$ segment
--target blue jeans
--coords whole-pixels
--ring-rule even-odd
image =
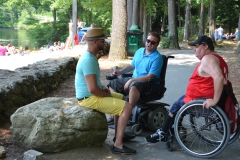
[[[182,100],[185,98],[185,95],[184,95],[180,97],[172,106],[170,110],[170,113],[174,115],[179,111],[179,109],[186,103]]]

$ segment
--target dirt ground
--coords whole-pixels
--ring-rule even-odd
[[[236,44],[234,43],[225,42],[225,43],[218,44],[216,51],[226,59],[228,63],[230,73],[229,78],[233,85],[235,94],[237,95],[239,101],[240,97],[240,65],[238,62],[238,55],[233,54],[233,53],[236,49]],[[5,149],[7,153],[7,158],[4,159],[7,160],[11,160],[16,159],[18,160],[23,158],[23,153],[29,149],[22,149],[15,145],[11,135],[10,124],[10,122],[6,122],[3,126],[0,126],[0,146],[4,146]],[[58,88],[58,89],[47,95],[44,97],[75,97],[74,80],[74,76],[76,75],[71,75],[68,79],[63,82]],[[105,80],[105,76],[110,74],[113,70],[111,69],[118,64],[123,65],[126,63],[130,62],[129,60],[118,62],[112,62],[107,60],[107,57],[103,57],[98,61],[100,62],[101,74],[101,78],[103,85],[106,85],[109,81]],[[5,121],[4,117],[0,117],[0,121]],[[161,50],[162,53],[165,50]]]

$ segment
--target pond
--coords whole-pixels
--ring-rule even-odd
[[[27,35],[27,30],[23,30],[9,29],[4,29],[0,28],[0,42],[4,43],[5,46],[10,43],[11,44],[17,48],[21,47],[25,48],[26,45],[28,45],[30,50],[37,49],[37,43],[31,42],[28,36]]]

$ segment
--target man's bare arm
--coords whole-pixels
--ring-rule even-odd
[[[202,60],[201,65],[200,67],[202,71],[206,73],[206,75],[208,75],[212,77],[213,78],[214,88],[214,96],[212,100],[213,101],[209,101],[208,104],[209,107],[214,106],[218,103],[219,100],[223,89],[224,79],[220,66],[218,59],[216,57],[209,55],[207,56],[205,56]]]
[[[112,75],[116,75],[119,76],[123,74],[131,71],[135,69],[134,68],[132,65],[128,65],[123,68],[124,69],[119,70],[115,70],[112,74]]]
[[[90,93],[98,97],[112,97],[110,94],[104,91],[100,88],[98,87],[97,83],[97,79],[95,74],[89,74],[91,75],[86,75],[85,78],[87,84],[88,90]]]

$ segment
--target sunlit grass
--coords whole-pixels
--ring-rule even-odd
[[[236,49],[237,47],[237,45],[238,41],[224,40],[220,41],[216,41],[216,46],[215,47],[223,48],[227,48]]]

